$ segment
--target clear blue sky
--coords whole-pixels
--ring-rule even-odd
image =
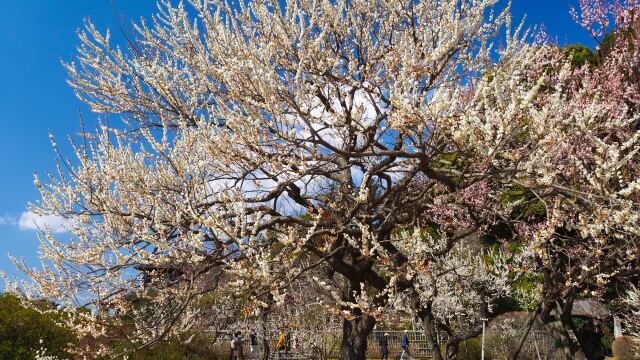
[[[12,275],[17,273],[7,254],[23,257],[31,264],[37,265],[37,238],[34,230],[19,226],[18,221],[25,210],[28,202],[37,200],[38,195],[32,183],[34,170],[40,173],[55,169],[55,160],[47,135],[51,131],[62,144],[65,136],[79,132],[78,110],[82,113],[88,123],[95,123],[95,115],[76,99],[66,82],[66,75],[59,61],[72,59],[78,40],[75,32],[82,26],[84,18],[89,18],[102,30],[108,28],[117,29],[116,17],[128,23],[141,17],[149,17],[155,10],[155,0],[115,0],[115,12],[111,0],[0,0],[0,122],[2,126],[0,133],[0,270]],[[561,45],[578,42],[593,45],[586,33],[574,24],[569,14],[569,4],[578,0],[513,0],[514,16],[518,22],[527,13],[527,24],[544,24],[546,29]],[[116,29],[113,36],[117,42],[120,38]]]

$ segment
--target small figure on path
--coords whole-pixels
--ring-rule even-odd
[[[287,354],[291,351],[292,345],[292,325],[290,322],[287,326],[286,335],[286,340],[285,353]]]
[[[259,347],[257,334],[255,328],[252,328],[250,333],[249,336],[249,359],[247,360],[259,360]]]
[[[400,359],[400,360],[404,360],[406,355],[408,359],[413,360],[410,349],[409,348],[410,344],[408,336],[408,331],[404,329],[404,332],[401,343],[402,353]]]
[[[231,344],[232,348],[232,360],[240,360],[240,359],[244,360],[244,358],[242,350],[242,337],[240,332],[239,331],[235,333],[235,334]]]
[[[231,337],[230,344],[230,354],[229,359],[231,360],[235,360],[237,359],[236,355],[236,351],[237,343],[236,333],[233,333]]]
[[[296,334],[293,339],[293,347],[295,350],[295,352],[301,352],[302,348],[302,341],[299,335],[297,334]]]
[[[278,341],[276,347],[276,349],[278,353],[278,358],[281,358],[280,354],[284,351],[286,350],[286,342],[285,327],[283,327],[280,332],[278,337]]]
[[[324,356],[322,351],[315,341],[312,341],[311,344],[311,354],[310,359],[313,360],[320,360],[324,359]]]
[[[389,334],[385,332],[380,338],[379,341],[380,352],[381,356],[381,360],[388,360],[388,354],[389,356],[388,344],[389,340],[388,338]]]
[[[235,339],[235,334],[233,334],[231,335],[230,344],[230,351],[229,360],[233,360],[233,355],[235,343],[234,341]]]

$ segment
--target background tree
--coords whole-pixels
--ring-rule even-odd
[[[575,63],[576,57],[572,57],[572,68],[553,70],[558,77],[554,82],[556,87],[563,83],[570,90],[566,99],[572,111],[566,115],[568,120],[587,115],[593,119],[572,130],[564,141],[577,151],[573,157],[560,150],[562,161],[554,164],[555,178],[582,184],[579,188],[568,184],[556,190],[564,196],[568,195],[565,189],[572,187],[581,192],[566,198],[584,208],[568,212],[563,199],[563,213],[549,230],[547,240],[540,243],[544,248],[535,259],[535,269],[543,275],[539,311],[544,323],[550,323],[569,357],[581,346],[570,339],[569,332],[575,331],[571,318],[571,311],[574,300],[580,297],[600,297],[610,300],[619,296],[612,289],[637,280],[637,269],[638,234],[627,220],[637,217],[637,199],[635,179],[637,168],[638,80],[637,45],[637,2],[581,1],[579,10],[572,11],[576,20],[588,30],[600,44],[591,61]],[[545,206],[545,217],[550,218],[549,206]],[[540,191],[533,189],[536,197],[540,199]],[[555,130],[556,136],[563,132]]]
[[[65,316],[63,312],[57,311],[55,305],[45,301],[37,301],[25,307],[17,296],[6,293],[0,296],[0,359],[7,360],[29,360],[36,359],[36,355],[49,356],[61,359],[71,359],[73,354],[69,351],[77,344],[77,340],[72,331],[62,326]]]

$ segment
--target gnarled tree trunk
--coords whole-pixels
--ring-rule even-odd
[[[579,349],[579,345],[575,342],[574,342],[569,333],[570,326],[569,323],[571,320],[570,316],[573,303],[573,298],[571,297],[564,301],[562,305],[557,301],[557,308],[552,311],[553,320],[548,325],[552,332],[553,336],[566,359],[570,360],[574,359],[575,354]]]
[[[375,317],[363,315],[350,320],[344,319],[343,323],[342,340],[339,357],[340,360],[366,360],[367,342],[367,338],[373,329],[376,323]]]
[[[448,342],[446,345],[446,360],[453,360],[457,359],[457,357],[459,346],[459,341],[451,341],[453,342]]]
[[[269,360],[270,356],[270,349],[268,337],[268,317],[271,307],[272,296],[270,294],[268,298],[269,300],[269,307],[261,309],[260,320],[260,324],[262,335],[262,349],[263,347],[262,358],[264,360]]]
[[[418,315],[421,319],[426,338],[431,349],[433,360],[444,360],[440,350],[433,315],[431,311],[431,304],[427,305],[429,306],[424,307],[419,310]]]

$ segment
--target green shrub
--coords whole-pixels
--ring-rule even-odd
[[[133,360],[150,360],[154,359],[161,360],[205,360],[205,358],[196,353],[192,352],[188,347],[183,344],[167,342],[159,345],[151,349],[142,351],[135,354],[130,357]]]
[[[43,313],[33,309],[46,310],[54,310],[54,304],[42,301],[31,304],[33,308],[23,306],[19,298],[14,295],[6,293],[0,295],[0,360],[30,360],[35,359],[36,350],[46,349],[45,355],[52,356],[62,359],[71,359],[67,349],[77,341],[72,332],[57,324],[62,320],[62,314],[56,311]]]
[[[481,350],[482,344],[480,338],[472,338],[460,343],[458,350],[457,359],[462,360],[477,360],[481,359]]]
[[[569,45],[564,48],[565,55],[570,59],[573,67],[580,67],[586,64],[595,64],[596,60],[596,57],[592,50],[589,48],[580,44],[572,44],[574,45]]]
[[[196,336],[187,344],[176,341],[168,341],[162,342],[150,348],[139,351],[128,356],[130,360],[209,360],[222,359],[223,357],[218,350],[211,347],[209,338],[200,336]],[[112,348],[115,353],[122,352],[124,349],[131,348],[133,344],[126,342],[122,342]]]

